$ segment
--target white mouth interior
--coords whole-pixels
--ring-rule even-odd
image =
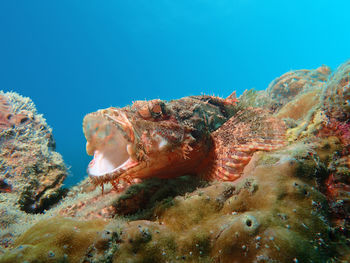
[[[101,123],[101,125],[96,133],[91,135],[99,137],[98,144],[99,145],[95,145],[94,155],[94,159],[90,163],[88,167],[88,174],[92,176],[102,176],[106,174],[112,173],[117,170],[129,159],[129,155],[127,151],[127,147],[128,143],[121,133],[116,127],[111,127],[110,123],[104,122],[106,123]],[[104,137],[102,139],[101,136],[103,133]]]

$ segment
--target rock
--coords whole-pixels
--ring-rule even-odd
[[[56,218],[52,218],[38,223],[16,240],[16,249],[13,250],[0,259],[1,262],[13,263],[18,262],[82,262],[81,258],[88,255],[91,244],[100,243],[98,247],[103,247],[101,244],[105,238],[103,237],[104,233],[108,236],[103,230],[106,223],[100,220],[93,220],[86,222],[80,222],[72,219]]]
[[[288,72],[277,78],[271,82],[266,90],[259,91],[251,90],[246,90],[239,99],[241,105],[265,108],[277,113],[283,106],[290,102],[295,100],[297,96],[316,90],[320,91],[327,81],[331,73],[331,69],[326,66],[322,66],[314,70],[297,70]]]
[[[62,198],[67,191],[62,187],[62,183],[68,172],[61,155],[55,151],[55,143],[52,134],[52,130],[47,124],[45,120],[37,111],[32,101],[15,93],[6,93],[0,92],[0,194],[0,215],[1,213],[0,235],[2,245],[6,247],[11,244],[16,233],[23,231],[24,225],[32,221],[31,216],[27,213],[41,213],[48,209]]]

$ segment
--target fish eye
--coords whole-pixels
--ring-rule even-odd
[[[153,114],[162,114],[162,109],[160,103],[156,102],[157,103],[154,103],[150,105],[150,109]]]
[[[147,102],[143,101],[138,101],[134,102],[132,106],[143,119],[153,121],[159,121],[167,118],[167,113],[166,106],[164,102],[158,99],[155,100],[152,100]]]
[[[164,102],[159,100],[153,100],[149,102],[148,107],[151,114],[153,118],[153,119],[158,120],[162,119],[166,117],[166,106]]]

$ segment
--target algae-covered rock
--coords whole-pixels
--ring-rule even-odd
[[[61,216],[66,216],[85,219],[98,218],[110,219],[119,215],[127,216],[131,215],[134,219],[141,218],[150,217],[158,202],[164,205],[169,205],[175,196],[182,195],[192,191],[209,183],[192,176],[185,176],[172,179],[162,179],[154,178],[131,186],[122,192],[118,192],[110,186],[106,184],[103,195],[100,188],[88,187],[89,181],[86,179],[76,186],[71,189],[62,203],[53,210]]]
[[[266,90],[259,91],[251,90],[246,90],[240,98],[240,103],[241,105],[267,108],[273,112],[277,112],[288,103],[295,100],[297,97],[315,90],[320,90],[326,83],[331,73],[331,69],[326,66],[322,66],[314,70],[297,70],[288,72],[277,78],[271,82]],[[307,97],[312,101],[315,100],[310,93]],[[308,100],[306,104],[311,104]],[[304,105],[300,106],[304,108]]]
[[[30,213],[42,213],[60,200],[67,190],[62,188],[62,183],[68,172],[61,155],[55,151],[55,142],[53,138],[52,131],[41,114],[38,113],[32,101],[13,92],[4,93],[0,91],[0,208],[0,247],[8,247],[13,243],[13,239],[35,221],[36,216],[31,216]]]
[[[350,117],[350,60],[340,66],[330,79],[325,92],[325,105],[324,107],[327,111],[327,115],[332,118],[336,118],[339,121],[348,121]]]
[[[42,115],[38,114],[33,103],[29,98],[25,98],[15,93],[0,93],[2,106],[6,105],[6,113],[2,112],[2,116],[3,124],[0,130],[0,173],[1,179],[6,180],[6,183],[12,187],[10,192],[18,196],[18,202],[20,209],[26,212],[36,213],[41,212],[59,199],[65,191],[61,187],[63,181],[67,175],[67,169],[60,154],[55,151],[55,143],[52,134],[51,128],[47,125],[45,120]]]
[[[97,250],[107,244],[102,244],[107,237],[113,233],[104,231],[104,229],[106,222],[99,220],[93,220],[85,222],[62,218],[52,218],[50,219],[41,221],[31,228],[16,240],[16,249],[13,250],[0,259],[0,262],[6,262],[10,263],[21,262],[73,262],[71,263],[82,262],[82,258],[86,256],[88,257],[88,253],[94,248],[90,247],[94,244]]]

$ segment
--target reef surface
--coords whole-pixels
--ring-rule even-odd
[[[247,90],[238,99],[237,105],[240,109],[261,108],[282,121],[286,128],[286,144],[282,147],[268,151],[256,151],[236,181],[205,180],[199,177],[187,175],[171,179],[147,179],[118,192],[109,184],[105,184],[104,193],[87,178],[69,190],[62,189],[62,183],[67,173],[62,158],[55,150],[51,131],[43,119],[36,111],[30,100],[13,93],[0,93],[0,114],[0,162],[0,187],[1,239],[0,262],[226,262],[350,262],[350,107],[350,62],[346,62],[333,72],[329,67],[322,66],[314,70],[298,70],[289,72],[274,80],[265,91]],[[24,100],[31,102],[22,104]]]
[[[12,245],[15,237],[27,228],[27,223],[32,222],[36,215],[43,212],[51,207],[61,199],[67,191],[62,186],[63,181],[66,177],[68,172],[61,155],[55,151],[55,142],[53,138],[52,131],[41,114],[38,113],[32,101],[13,92],[4,93],[0,91],[0,216],[0,246],[5,248]]]

